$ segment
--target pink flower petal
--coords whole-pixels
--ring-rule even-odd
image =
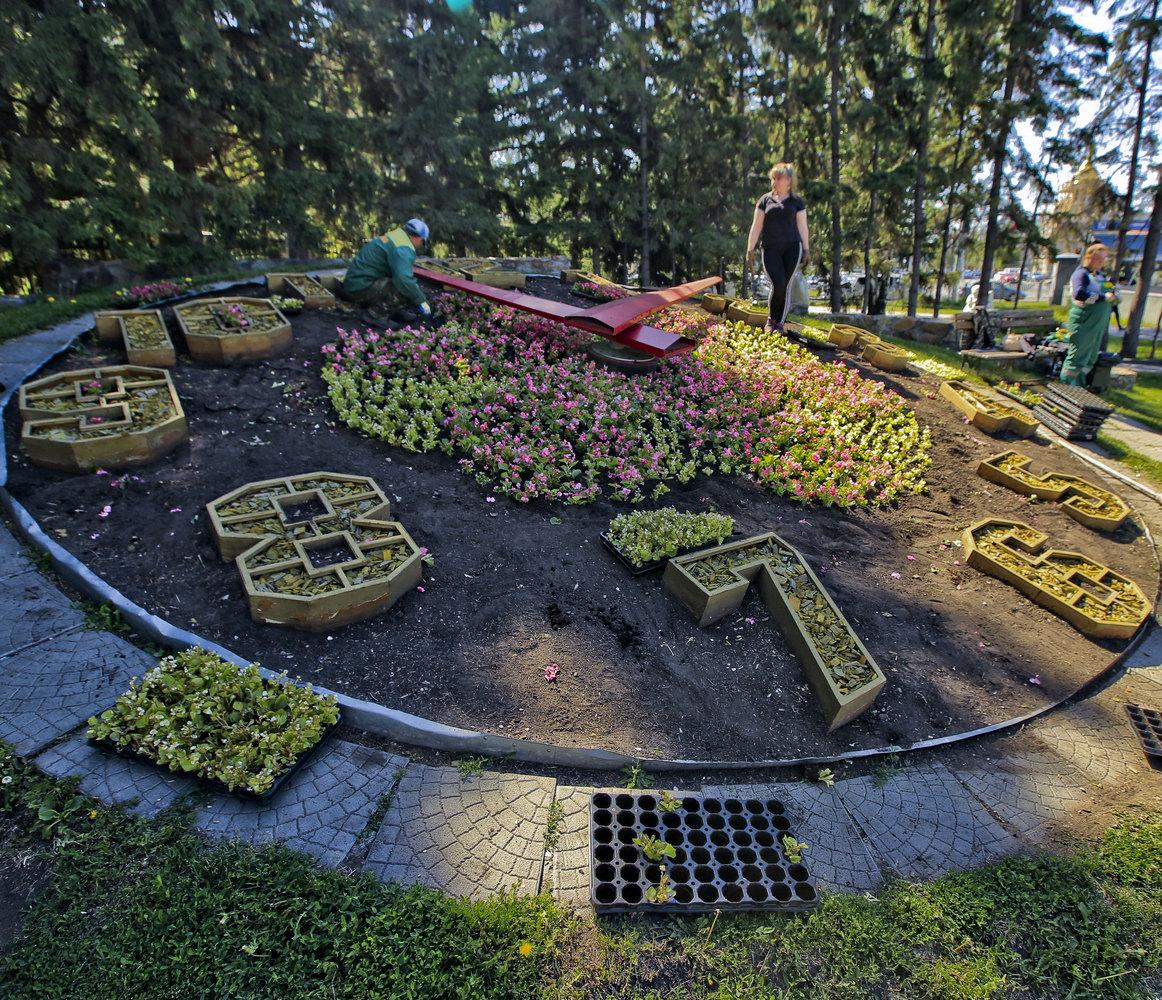
[[[900,580],[902,575],[898,572],[891,572],[891,578],[895,580]]]
[[[544,668],[544,676],[547,681],[552,682],[556,680],[559,670],[559,664],[555,663],[551,663]]]

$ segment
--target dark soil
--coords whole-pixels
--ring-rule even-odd
[[[19,453],[15,407],[6,414],[11,490],[52,534],[126,596],[172,622],[291,675],[448,724],[559,743],[677,757],[729,759],[785,758],[918,741],[1004,720],[1059,699],[1102,670],[1123,644],[1091,641],[1008,586],[959,564],[962,528],[983,516],[1017,517],[1048,533],[1058,547],[1082,550],[1135,580],[1153,599],[1157,572],[1147,539],[1130,523],[1111,539],[1078,525],[1053,504],[1034,504],[975,475],[976,462],[1015,444],[977,432],[934,394],[938,380],[865,371],[902,392],[934,435],[927,492],[892,509],[858,513],[794,505],[736,477],[701,478],[665,497],[680,508],[730,513],[741,536],[774,529],[804,553],[890,679],[872,711],[831,735],[825,734],[816,700],[756,593],[748,596],[739,614],[700,630],[661,585],[661,572],[632,578],[602,545],[598,535],[626,505],[602,502],[585,507],[514,503],[462,476],[444,454],[410,454],[336,425],[318,372],[320,348],[353,319],[320,312],[297,317],[292,352],[273,361],[223,368],[194,363],[183,355],[172,373],[188,417],[192,439],[164,461],[123,476],[70,475],[30,467]],[[318,636],[251,622],[236,571],[217,557],[204,509],[207,503],[247,482],[320,469],[373,476],[393,501],[393,514],[435,558],[422,586],[382,616]],[[1060,449],[1033,440],[1016,443],[1037,465],[1092,478],[1098,474]],[[48,371],[123,362],[120,354],[86,340]],[[561,295],[560,286],[533,280],[529,288]],[[543,673],[553,662],[561,667],[553,683]]]

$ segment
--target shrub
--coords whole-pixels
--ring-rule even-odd
[[[641,566],[659,559],[676,556],[682,550],[700,547],[712,541],[722,542],[733,531],[733,519],[729,516],[712,513],[698,514],[678,511],[671,506],[657,510],[633,512],[616,516],[610,523],[609,540],[634,566]]]
[[[269,790],[279,776],[292,767],[298,757],[320,740],[326,727],[338,721],[339,710],[334,697],[318,695],[309,688],[264,678],[255,664],[241,669],[198,647],[165,658],[119,698],[112,708],[88,720],[88,737],[142,755],[175,772],[190,773],[259,795]]]

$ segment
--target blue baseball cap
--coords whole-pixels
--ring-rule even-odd
[[[418,218],[414,218],[407,221],[404,226],[405,231],[411,235],[419,237],[426,243],[429,238],[429,229],[426,223],[422,220]]]

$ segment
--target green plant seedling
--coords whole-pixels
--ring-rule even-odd
[[[680,809],[681,801],[673,796],[670,791],[666,790],[661,792],[658,798],[658,807],[661,812],[665,813],[674,812]]]
[[[658,885],[647,887],[645,895],[648,902],[659,905],[667,902],[671,895],[669,878],[664,865],[661,869]]]
[[[455,765],[463,781],[482,772],[486,767],[488,763],[488,758],[484,756],[472,756],[456,760]]]
[[[559,842],[561,828],[564,817],[564,809],[559,801],[554,800],[550,806],[544,836],[544,848],[547,853],[556,850]]]
[[[653,780],[641,766],[636,765],[628,765],[623,769],[622,773],[624,780],[624,786],[628,789],[650,788],[653,784]]]
[[[836,784],[833,772],[831,768],[823,768],[818,770],[815,776],[815,780],[827,787],[832,787]]]
[[[664,858],[672,859],[676,858],[676,849],[671,845],[652,835],[645,834],[635,837],[632,843],[639,848],[647,859],[654,862],[660,861]]]
[[[799,841],[789,833],[784,833],[781,838],[781,842],[783,846],[787,859],[792,863],[798,863],[802,861],[802,853],[810,848],[810,844]]]

